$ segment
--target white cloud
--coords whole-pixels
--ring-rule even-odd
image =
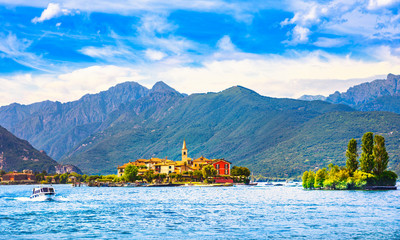
[[[154,61],[158,61],[161,60],[166,57],[166,54],[160,51],[155,50],[151,49],[147,49],[145,52],[145,56],[149,59]]]
[[[125,57],[127,55],[131,55],[131,51],[128,50],[124,48],[121,48],[113,46],[107,46],[99,47],[87,46],[89,47],[85,47],[78,51],[80,52],[91,57],[104,59],[117,56],[121,57]]]
[[[232,42],[230,37],[226,35],[220,39],[217,43],[218,48],[223,51],[231,52],[235,50],[236,48],[236,47]]]
[[[372,10],[379,9],[385,7],[389,7],[395,4],[400,2],[399,0],[369,0],[368,6],[366,7],[370,10]]]
[[[288,0],[289,6],[287,10],[294,13],[293,18],[288,18],[281,22],[281,27],[294,27],[290,30],[292,38],[296,35],[299,39],[303,36],[309,36],[313,34],[311,31],[307,33],[297,30],[311,29],[315,32],[326,34],[345,35],[358,35],[368,39],[374,38],[383,39],[398,39],[398,35],[400,34],[399,25],[400,16],[386,8],[393,7],[400,2],[400,0],[372,0],[368,1],[350,0],[313,1],[292,0]],[[307,38],[302,38],[305,40],[299,42],[304,42]],[[289,41],[295,44],[296,41]]]
[[[78,99],[88,93],[96,93],[122,82],[131,81],[141,81],[143,78],[136,71],[132,69],[113,66],[94,66],[81,69],[69,73],[58,75],[34,75],[30,74],[18,75],[6,78],[0,78],[0,84],[2,87],[0,90],[0,106],[15,102],[26,104],[46,100],[60,101],[64,102]]]
[[[331,38],[319,37],[313,44],[318,47],[327,48],[335,47],[339,47],[345,45],[347,42],[347,40],[343,38]]]
[[[304,27],[299,26],[295,26],[293,30],[293,41],[300,43],[309,41],[308,40],[308,35],[310,34],[310,30]]]
[[[354,84],[359,83],[364,80],[371,80],[375,77],[385,75],[389,73],[399,74],[400,58],[392,55],[385,47],[376,51],[382,53],[380,56],[377,55],[378,60],[373,62],[364,61],[353,59],[348,56],[342,57],[319,51],[307,53],[302,52],[294,53],[290,56],[267,55],[262,58],[250,58],[239,60],[211,60],[204,62],[204,67],[177,67],[160,72],[158,77],[163,79],[177,90],[189,93],[198,92],[220,91],[234,85],[241,85],[257,91],[264,95],[276,97],[292,97],[296,98],[304,94],[320,94],[327,95],[337,90],[343,91]]]
[[[270,0],[249,2],[245,1],[211,0],[176,0],[172,1],[158,0],[115,0],[111,1],[107,0],[96,0],[95,2],[92,0],[52,0],[53,3],[62,5],[65,9],[75,9],[86,12],[100,12],[125,15],[135,15],[139,12],[160,13],[167,13],[176,10],[181,10],[207,12],[215,12],[230,15],[239,21],[250,23],[253,17],[253,14],[263,9],[277,8],[276,0]],[[41,8],[45,8],[48,4],[48,0],[0,0],[1,4],[21,6],[28,6]]]
[[[32,41],[25,39],[18,39],[16,35],[9,33],[8,35],[4,35],[0,34],[0,58],[9,58],[18,63],[24,66],[39,70],[48,72],[52,67],[45,61],[41,57],[34,54],[26,50],[32,45]]]
[[[58,3],[49,3],[47,7],[42,13],[40,17],[36,17],[32,19],[32,23],[38,23],[58,17],[62,15],[67,15],[71,14],[71,11],[67,9],[62,9]]]
[[[175,62],[168,62],[158,61],[153,64],[138,65],[134,67],[100,66],[93,66],[58,75],[51,74],[41,75],[18,75],[6,78],[0,78],[1,94],[0,105],[5,105],[13,102],[28,103],[46,100],[70,101],[75,100],[88,93],[95,93],[107,89],[115,84],[127,81],[136,81],[148,87],[161,79],[179,91],[189,93],[220,91],[235,85],[240,85],[254,90],[263,95],[275,97],[288,97],[297,98],[304,94],[318,94],[327,95],[337,90],[343,91],[355,84],[379,78],[390,73],[399,74],[400,58],[397,54],[398,49],[392,49],[386,46],[376,49],[368,49],[376,60],[372,61],[366,61],[344,56],[333,55],[322,51],[308,52],[294,52],[288,53],[284,56],[276,55],[254,55],[238,52],[234,55],[237,59],[219,59],[212,55],[202,62],[201,67],[189,66]]]
[[[168,54],[177,55],[184,54],[187,50],[194,49],[199,49],[198,44],[183,37],[173,35],[176,28],[176,26],[168,22],[167,16],[163,15],[159,15],[149,14],[151,15],[146,15],[141,18],[141,23],[138,28],[139,35],[134,39],[137,42],[139,42],[144,46],[150,49],[158,49],[164,53]],[[163,34],[160,37],[159,33]]]

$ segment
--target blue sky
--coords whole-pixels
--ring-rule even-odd
[[[0,0],[0,106],[16,102],[25,104],[50,99],[64,102],[77,99],[87,93],[95,93],[125,81],[136,81],[148,87],[160,80],[185,93],[220,91],[234,85],[242,85],[267,96],[297,98],[304,94],[320,94],[327,95],[337,90],[342,91],[357,83],[385,77],[388,73],[400,74],[400,0],[330,1],[326,0],[316,1],[287,0],[279,1],[264,1],[184,0],[172,1],[149,0],[145,1],[135,0],[92,1],[88,0],[52,1]]]

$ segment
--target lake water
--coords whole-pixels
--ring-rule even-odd
[[[266,186],[248,187],[184,187],[162,188],[91,188],[87,187],[73,188],[68,185],[55,185],[57,196],[55,201],[41,202],[31,201],[27,198],[31,192],[32,186],[0,186],[0,239],[76,239],[80,238],[109,239],[278,239],[400,239],[400,191],[308,191],[295,187],[270,187]]]

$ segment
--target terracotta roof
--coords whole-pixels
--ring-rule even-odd
[[[212,163],[215,163],[221,161],[226,162],[230,164],[232,163],[224,159],[214,159],[213,158]]]

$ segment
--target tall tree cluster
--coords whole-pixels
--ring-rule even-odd
[[[346,167],[340,167],[336,165],[330,164],[328,172],[325,168],[319,170],[315,173],[312,171],[305,171],[302,178],[303,182],[303,187],[307,189],[319,189],[323,188],[332,189],[362,189],[366,186],[395,186],[397,177],[396,173],[387,170],[389,158],[385,145],[385,140],[383,136],[375,135],[371,132],[368,132],[363,135],[361,148],[362,152],[358,162],[357,143],[355,139],[350,139],[346,152]]]
[[[360,159],[360,166],[362,171],[367,173],[371,173],[374,167],[373,145],[373,134],[372,132],[368,132],[363,135],[362,140],[362,151]]]
[[[348,148],[346,152],[346,156],[347,158],[346,163],[346,167],[349,171],[351,175],[358,169],[358,165],[357,156],[358,158],[357,149],[357,142],[354,138],[349,141]]]
[[[360,159],[360,163],[361,171],[368,173],[373,173],[377,175],[381,175],[386,169],[389,161],[389,156],[386,150],[385,143],[385,138],[379,135],[374,136],[372,132],[366,132],[362,138],[362,143],[361,147],[362,151]],[[346,165],[347,169],[351,172],[353,164],[350,164],[355,161],[353,160],[354,154],[348,153],[354,151],[354,145],[355,143],[355,150],[357,155],[357,142],[354,143],[355,139],[350,140],[348,148],[346,152],[347,160]],[[349,166],[347,163],[349,161]]]

